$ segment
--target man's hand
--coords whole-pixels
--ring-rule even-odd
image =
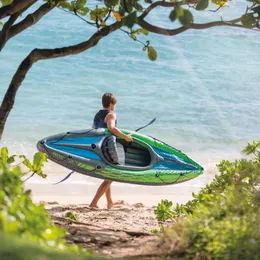
[[[132,142],[133,140],[131,134],[127,134],[129,135],[125,135],[124,140],[128,142]]]

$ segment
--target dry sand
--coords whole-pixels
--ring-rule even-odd
[[[159,228],[154,213],[155,206],[163,199],[173,200],[173,204],[186,202],[192,198],[192,192],[196,193],[214,178],[214,173],[205,174],[188,182],[167,186],[155,187],[132,185],[116,183],[112,183],[112,193],[114,201],[119,200],[125,200],[125,205],[119,209],[106,209],[106,202],[104,196],[99,203],[99,209],[95,210],[90,209],[88,205],[91,201],[98,187],[102,180],[96,180],[93,183],[93,178],[83,178],[77,174],[67,182],[57,185],[51,185],[62,176],[50,175],[49,179],[45,180],[35,178],[24,185],[32,191],[33,201],[45,204],[48,211],[55,224],[65,227],[68,231],[67,240],[91,249],[98,255],[114,258],[129,259],[161,259],[162,253],[160,244],[161,242],[159,235],[154,235],[151,231]],[[67,212],[72,212],[77,218],[76,222],[65,217]]]
[[[157,249],[160,242],[160,238],[158,235],[154,235],[151,231],[159,228],[158,224],[155,218],[154,211],[154,207],[149,207],[145,206],[141,203],[131,204],[125,204],[119,209],[90,209],[88,205],[83,204],[73,205],[62,205],[55,202],[46,202],[42,201],[39,203],[44,204],[55,224],[66,228],[68,232],[67,237],[68,242],[73,242],[93,250],[95,254],[109,258],[138,259],[160,259],[162,253]],[[65,217],[67,212],[71,212],[76,217],[76,221]]]

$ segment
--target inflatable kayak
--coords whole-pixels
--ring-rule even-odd
[[[155,138],[126,130],[120,130],[126,134],[132,133],[133,141],[129,143],[122,139],[114,136],[107,129],[101,128],[99,129],[90,129],[64,133],[59,134],[45,138],[39,141],[37,145],[38,150],[47,154],[49,159],[61,165],[79,173],[93,177],[121,182],[145,185],[165,185],[178,183],[192,179],[202,174],[203,168],[196,162],[180,151]]]

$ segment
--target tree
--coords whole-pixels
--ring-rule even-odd
[[[97,45],[100,40],[106,36],[118,30],[120,30],[127,34],[130,38],[143,44],[143,51],[147,51],[149,59],[153,61],[157,58],[156,50],[151,46],[149,40],[145,43],[138,40],[138,35],[142,34],[146,35],[150,32],[160,35],[174,36],[189,30],[201,30],[218,26],[225,26],[250,29],[260,31],[259,20],[260,22],[260,0],[249,0],[245,11],[238,17],[230,21],[221,20],[205,23],[195,23],[194,13],[201,11],[211,11],[215,12],[224,7],[228,4],[228,0],[165,0],[152,2],[152,0],[144,0],[144,2],[137,0],[104,0],[104,4],[93,9],[88,8],[87,0],[47,0],[39,8],[36,0],[0,0],[2,6],[0,7],[0,24],[3,28],[0,32],[0,53],[10,39],[35,24],[51,11],[55,8],[59,8],[74,15],[83,20],[90,26],[96,27],[97,31],[90,38],[85,41],[75,45],[52,49],[37,49],[37,47],[22,61],[12,79],[0,107],[0,139],[1,139],[6,121],[15,101],[16,94],[23,81],[33,64],[40,60],[57,58],[81,53]],[[163,7],[169,10],[170,14],[164,14],[169,16],[169,22],[173,22],[178,26],[172,29],[161,28],[145,20],[151,11],[156,11],[159,7]],[[18,18],[28,9],[32,11],[24,18],[17,22]],[[5,23],[1,22],[5,19]],[[209,9],[215,8],[215,10]]]

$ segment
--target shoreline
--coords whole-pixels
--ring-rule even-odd
[[[177,203],[184,203],[193,198],[191,193],[197,193],[207,184],[211,182],[216,173],[211,173],[205,172],[205,173],[189,181],[177,184],[162,186],[155,186],[135,185],[124,183],[113,182],[111,186],[112,192],[112,197],[114,201],[122,200],[129,204],[140,203],[150,207],[157,206],[162,199],[166,199],[172,201],[174,206]],[[61,179],[61,176],[52,176],[51,178],[43,179],[37,176],[31,179],[27,182],[25,182],[25,188],[32,190],[32,197],[35,202],[43,201],[56,202],[62,204],[89,204],[95,195],[97,189],[103,180],[94,178],[77,175],[65,182],[57,185],[52,184]],[[106,208],[106,203],[104,195],[100,200],[99,204],[101,208]]]

